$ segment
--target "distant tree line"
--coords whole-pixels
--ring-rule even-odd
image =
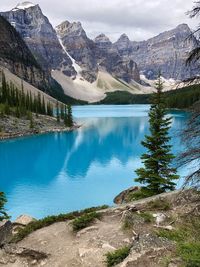
[[[10,114],[14,115],[19,118],[23,116],[27,115],[28,112],[33,112],[37,114],[41,114],[46,115],[53,116],[53,106],[50,102],[46,103],[45,102],[44,95],[43,98],[39,92],[38,95],[34,95],[30,92],[24,92],[23,83],[23,81],[21,85],[21,90],[18,89],[12,82],[8,83],[6,80],[4,72],[3,71],[1,76],[0,97],[0,104],[3,104],[1,108],[1,114],[10,115]]]
[[[200,100],[200,84],[196,84],[192,85],[189,85],[183,88],[179,88],[175,90],[171,90],[166,92],[163,92],[163,96],[165,99],[166,107],[169,108],[174,108],[185,109],[189,108],[196,102]],[[151,104],[152,102],[152,94],[140,94],[134,95],[128,92],[117,91],[115,92],[108,92],[106,98],[101,101],[101,102],[96,104]]]
[[[164,93],[166,102],[166,106],[169,108],[177,108],[181,109],[190,108],[192,105],[200,100],[200,86],[199,84],[195,84],[193,85],[187,86],[187,87],[167,92]]]
[[[21,89],[19,89],[11,82],[7,83],[5,75],[3,71],[1,76],[0,95],[0,115],[13,115],[19,118],[25,116],[31,121],[30,128],[33,128],[33,122],[32,113],[46,115],[50,116],[54,116],[54,105],[49,102],[45,101],[44,96],[43,97],[39,91],[37,95],[31,93],[31,91],[24,93],[23,80],[21,84]],[[62,120],[67,127],[72,127],[74,123],[73,122],[72,110],[71,105],[66,105],[57,101],[56,108],[56,113],[57,121],[59,122]]]
[[[57,101],[56,108],[56,114],[57,122],[60,122],[60,120],[63,120],[65,125],[68,127],[72,127],[74,123],[73,120],[72,109],[71,105],[67,105],[67,106],[61,103],[60,106],[58,102]]]

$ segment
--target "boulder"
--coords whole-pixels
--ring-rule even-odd
[[[0,246],[1,246],[7,243],[11,240],[12,234],[12,223],[8,220],[4,220],[0,222]]]
[[[21,225],[25,226],[32,222],[36,221],[36,219],[28,215],[23,215],[19,216],[14,222],[14,225]]]
[[[140,188],[137,186],[133,186],[135,187],[131,187],[128,189],[123,191],[118,195],[114,198],[114,203],[117,204],[122,204],[127,202],[127,198],[130,193],[138,191]]]

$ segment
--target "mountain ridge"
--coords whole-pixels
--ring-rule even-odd
[[[98,91],[102,89],[98,81],[99,73],[108,73],[103,77],[108,79],[104,84],[110,84],[110,74],[116,81],[111,83],[117,85],[117,88],[111,88],[108,85],[109,90],[124,90],[124,84],[128,85],[125,90],[129,90],[129,87],[134,87],[136,91],[139,89],[141,93],[153,91],[152,85],[158,74],[160,69],[165,80],[183,80],[199,74],[198,67],[195,65],[189,68],[185,67],[185,60],[188,54],[197,43],[196,37],[186,41],[186,37],[192,32],[187,24],[181,24],[172,30],[166,31],[144,41],[137,42],[131,41],[127,35],[123,33],[116,42],[111,42],[109,38],[103,33],[99,34],[94,40],[90,39],[79,21],[75,22],[70,22],[66,20],[60,24],[54,29],[47,17],[43,13],[39,5],[28,2],[18,4],[12,11],[0,12],[15,28],[24,40],[37,61],[46,72],[51,72],[55,79],[65,88],[64,91],[69,92],[70,87],[66,89],[67,86],[72,86],[78,92],[82,88],[83,94],[86,87],[90,90],[92,95],[93,86],[98,87]],[[118,80],[122,87],[118,88]],[[63,84],[64,79],[67,84]],[[61,75],[67,76],[65,78]]]

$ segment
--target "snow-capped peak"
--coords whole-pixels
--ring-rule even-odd
[[[24,10],[28,8],[33,7],[36,5],[30,2],[26,1],[26,2],[19,3],[12,11],[16,11],[20,9]]]

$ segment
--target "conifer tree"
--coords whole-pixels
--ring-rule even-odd
[[[8,219],[9,217],[6,212],[4,207],[7,201],[4,193],[2,192],[0,192],[0,221],[5,220],[3,219]]]
[[[68,127],[72,127],[73,126],[73,122],[72,109],[71,105],[67,105],[67,125]]]
[[[170,128],[171,122],[171,118],[166,117],[166,109],[162,93],[163,85],[160,74],[159,75],[158,80],[156,84],[157,92],[153,96],[153,103],[151,106],[149,114],[150,131],[150,135],[146,136],[144,141],[142,141],[142,145],[148,150],[141,157],[144,167],[137,169],[135,173],[139,176],[134,180],[144,185],[141,190],[144,196],[149,196],[165,192],[170,190],[174,190],[176,185],[174,181],[180,177],[176,173],[176,168],[172,167],[172,160],[174,159],[174,155],[171,152],[171,145],[169,144],[170,138],[168,133]]]
[[[4,73],[2,70],[1,75],[0,96],[0,104],[3,104],[1,110],[1,115],[7,115],[12,114],[18,117],[19,118],[22,116],[28,116],[28,112],[35,112],[37,117],[39,115],[37,114],[42,114],[46,115],[47,114],[46,105],[43,95],[43,99],[41,99],[41,94],[38,92],[37,96],[33,94],[33,97],[31,92],[24,92],[23,80],[21,80],[21,90],[14,86],[13,82],[8,83],[6,82],[6,78]],[[49,102],[48,114],[49,116],[53,116],[53,109],[51,104]]]
[[[60,122],[60,114],[58,101],[57,100],[56,107],[56,114],[57,122]]]
[[[33,129],[34,127],[33,115],[32,112],[29,112],[28,114],[28,118],[30,121],[30,129]]]

